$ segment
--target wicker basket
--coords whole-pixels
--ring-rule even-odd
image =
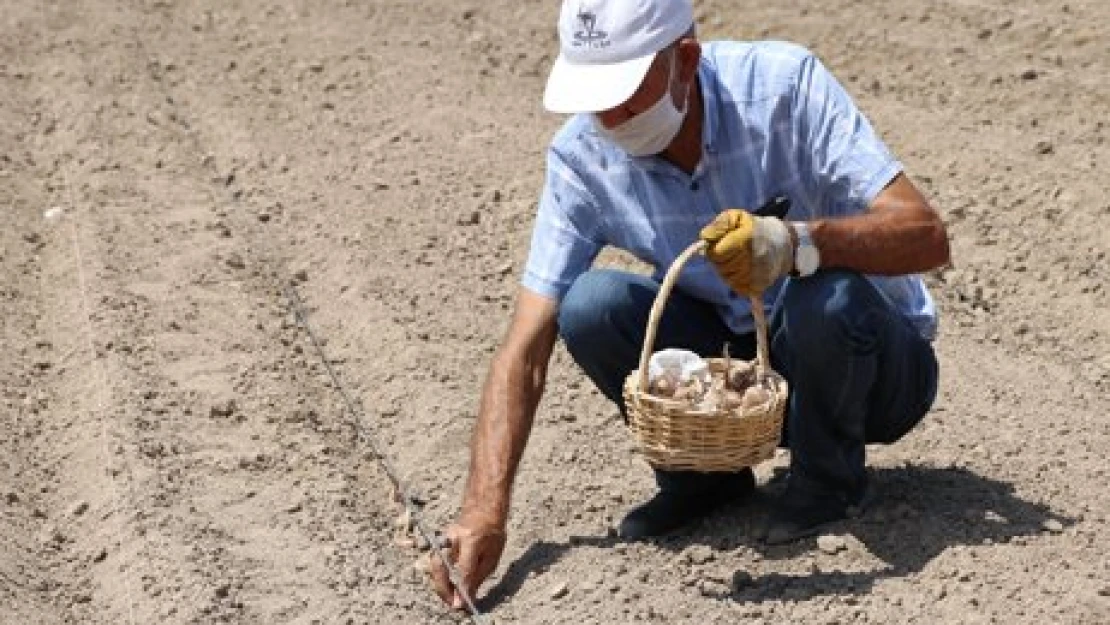
[[[699,241],[688,248],[677,258],[665,277],[651,310],[638,369],[625,378],[623,393],[630,426],[640,450],[653,467],[670,470],[690,470],[706,472],[733,471],[752,466],[772,457],[780,439],[788,392],[787,382],[770,367],[767,328],[762,301],[752,297],[752,309],[757,339],[756,377],[770,392],[770,399],[763,405],[750,408],[737,407],[702,410],[680,401],[648,394],[648,365],[663,309],[682,268],[691,257],[704,251],[705,243]],[[721,373],[728,365],[725,359],[707,359],[711,373]]]

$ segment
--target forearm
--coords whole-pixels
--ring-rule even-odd
[[[822,268],[840,268],[878,275],[901,275],[928,271],[949,262],[949,247],[946,229],[938,214],[905,175],[898,175],[875,199],[866,213],[850,217],[816,220],[809,223],[810,235],[820,252]]]
[[[495,358],[483,389],[478,418],[471,442],[471,461],[462,509],[462,517],[485,525],[495,525],[503,529],[508,518],[513,480],[528,439],[543,388],[546,364],[510,355],[502,351]]]
[[[811,235],[821,254],[821,267],[826,268],[846,268],[866,273],[882,275],[897,275],[924,272],[948,262],[948,245],[943,226],[927,214],[894,216],[888,213],[868,213],[845,218],[817,220],[809,223]]]

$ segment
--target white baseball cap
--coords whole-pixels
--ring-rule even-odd
[[[628,99],[642,82],[656,54],[688,31],[694,23],[691,0],[563,0],[558,27],[561,51],[549,75],[544,95],[544,107],[555,113],[597,112],[613,108]]]

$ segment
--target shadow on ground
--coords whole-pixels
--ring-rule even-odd
[[[826,533],[852,534],[888,566],[873,571],[857,572],[823,571],[800,575],[774,573],[750,578],[738,570],[739,586],[713,596],[744,602],[756,602],[781,599],[787,593],[793,601],[831,594],[866,594],[879,579],[903,576],[922,570],[931,560],[951,546],[1002,543],[1043,532],[1045,523],[1053,519],[1065,527],[1075,521],[1053,513],[1047,506],[1017,498],[1012,485],[979,475],[964,468],[903,467],[873,469],[872,477],[878,499],[861,518],[830,525]],[[658,540],[657,545],[679,552],[692,545],[706,545],[723,552],[745,547],[758,551],[767,560],[795,558],[815,549],[815,537],[788,545],[771,547],[758,542],[758,529],[780,480],[774,478],[751,503],[728,509],[684,533]],[[566,543],[537,542],[516,559],[482,600],[483,609],[491,609],[516,593],[531,572],[541,573],[577,546],[611,547],[621,541],[613,536],[573,537]]]

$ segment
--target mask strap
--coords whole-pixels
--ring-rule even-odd
[[[670,88],[674,81],[676,72],[676,68],[678,61],[678,49],[676,46],[672,51],[668,81],[668,97],[670,97]],[[691,80],[691,84],[687,85],[686,91],[682,101],[682,107],[678,110],[684,115],[689,102],[690,88],[693,85]]]

